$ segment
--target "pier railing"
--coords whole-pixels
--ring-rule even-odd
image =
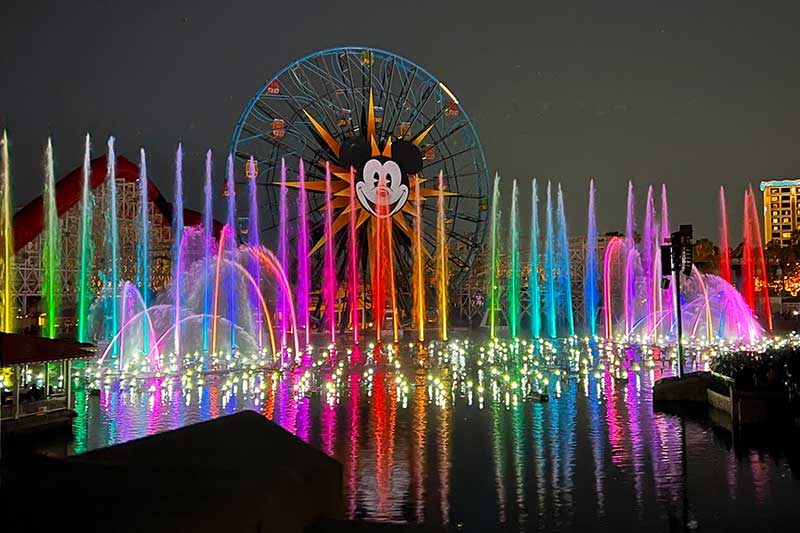
[[[0,415],[3,420],[33,416],[66,409],[68,408],[66,395],[62,394],[52,396],[48,399],[33,401],[26,401],[20,402],[18,411],[16,405],[12,404],[2,406],[2,414]]]

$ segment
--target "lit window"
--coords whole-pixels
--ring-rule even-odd
[[[791,233],[789,232],[783,232],[782,235],[783,238],[791,238]]]
[[[782,219],[782,223],[784,223],[785,224],[790,222],[790,221],[788,217],[786,217]]]

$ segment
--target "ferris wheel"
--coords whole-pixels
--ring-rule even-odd
[[[283,162],[294,184],[300,160],[304,162],[308,206],[307,219],[318,240],[323,224],[325,201],[323,187],[326,161],[332,167],[334,195],[345,196],[351,186],[348,168],[355,168],[358,197],[359,219],[379,216],[375,202],[376,185],[371,178],[374,170],[385,172],[390,182],[389,214],[395,239],[395,261],[400,272],[411,265],[412,201],[422,201],[423,240],[428,252],[426,261],[432,263],[436,245],[438,173],[442,172],[445,191],[445,224],[451,286],[468,276],[481,253],[488,215],[488,174],[483,150],[473,125],[455,95],[447,86],[414,62],[386,51],[363,47],[342,47],[315,52],[290,64],[267,81],[245,107],[232,135],[231,148],[239,167],[236,175],[257,179],[261,206],[259,217],[263,241],[269,242],[279,226],[281,166]],[[350,209],[342,203],[335,205],[337,217]],[[297,217],[293,210],[288,222],[291,228]],[[419,198],[414,197],[413,186],[419,182]],[[254,158],[257,170],[247,162]],[[359,246],[368,246],[365,238]]]

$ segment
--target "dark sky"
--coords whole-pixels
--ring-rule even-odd
[[[510,190],[511,178],[549,177],[563,182],[572,233],[584,233],[588,176],[597,176],[600,231],[624,228],[625,182],[633,178],[642,205],[647,184],[665,182],[669,188],[673,223],[695,223],[696,235],[716,238],[718,186],[728,187],[731,219],[740,220],[743,187],[764,177],[790,177],[800,175],[800,43],[796,37],[800,13],[790,2],[733,2],[638,0],[625,1],[565,2],[463,0],[458,2],[211,1],[173,2],[86,1],[4,2],[0,21],[0,124],[12,133],[15,204],[23,204],[39,193],[41,152],[50,131],[55,139],[59,175],[81,163],[83,134],[92,133],[99,153],[109,132],[118,137],[118,152],[135,160],[139,145],[147,148],[151,173],[164,192],[171,196],[171,166],[178,140],[186,147],[187,205],[199,208],[200,174],[203,152],[210,146],[220,155],[225,152],[235,123],[245,103],[274,72],[303,55],[319,49],[350,44],[389,49],[424,66],[453,90],[476,125],[492,173],[499,170]]]

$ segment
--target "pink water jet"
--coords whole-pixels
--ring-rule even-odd
[[[325,301],[325,309],[327,317],[327,324],[330,329],[330,342],[335,345],[336,341],[336,318],[335,320],[337,290],[338,286],[336,275],[334,255],[334,238],[332,226],[333,208],[331,204],[332,201],[330,162],[326,162],[325,189],[325,202],[324,237],[325,239],[324,254],[323,282]]]
[[[304,163],[301,158],[299,165],[298,216],[297,251],[297,261],[298,267],[296,279],[297,283],[297,306],[299,325],[305,330],[305,346],[310,345],[310,318],[309,307],[310,285],[309,252],[309,233],[307,217],[308,208],[307,201],[307,193],[305,187],[306,181]]]
[[[724,186],[721,186],[719,191],[720,225],[720,260],[719,267],[720,277],[729,283],[731,283],[732,276],[731,275],[730,250],[728,232],[727,210]]]
[[[348,240],[349,250],[349,256],[348,260],[349,268],[349,308],[351,313],[351,317],[353,332],[353,340],[354,344],[359,344],[359,328],[358,293],[359,287],[358,258],[358,236],[357,232],[358,222],[356,214],[356,206],[354,176],[354,170],[351,166],[350,173],[349,202],[350,219],[349,217],[349,236]]]
[[[281,159],[279,202],[278,254],[278,260],[282,269],[287,271],[288,222],[288,206],[287,199],[288,191],[286,183],[286,166],[284,158]],[[280,331],[281,346],[285,348],[288,330],[287,317],[287,304],[280,292],[276,294],[276,299],[278,311],[278,319]]]

